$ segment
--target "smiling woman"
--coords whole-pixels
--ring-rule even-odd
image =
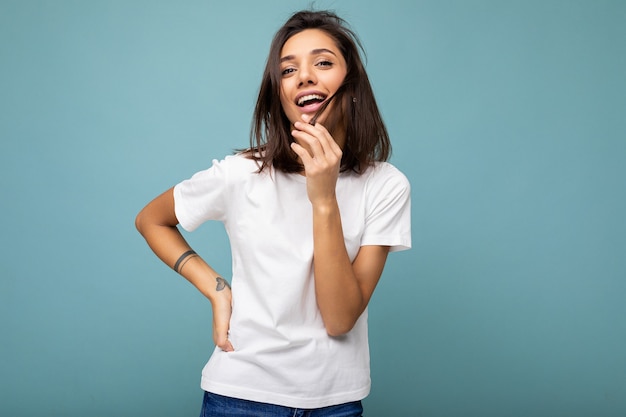
[[[361,416],[361,401],[370,391],[367,306],[382,273],[389,252],[411,247],[410,222],[410,186],[405,176],[386,161],[390,151],[389,139],[359,55],[358,40],[341,19],[330,12],[304,12],[295,13],[276,34],[271,47],[255,111],[250,148],[213,163],[212,167],[173,187],[148,204],[138,215],[135,224],[157,256],[192,283],[212,303],[215,350],[203,370],[201,386],[205,391],[202,416],[296,415],[297,410],[308,409],[311,416]],[[178,224],[190,232],[209,219],[223,222],[231,242],[233,263],[232,287],[188,245],[178,229]]]
[[[359,39],[341,18],[329,12],[304,12],[295,14],[276,34],[271,45],[255,110],[251,138],[251,149],[262,152],[253,153],[251,157],[260,162],[262,169],[269,165],[287,172],[301,172],[303,168],[300,160],[295,158],[291,147],[293,124],[303,113],[312,117],[306,121],[314,124],[318,119],[336,136],[335,141],[341,141],[342,152],[341,171],[353,170],[360,173],[367,168],[371,161],[386,161],[391,153],[391,145],[386,128],[381,116],[366,72],[359,53],[362,49]],[[306,97],[310,92],[318,96],[301,109],[296,101]],[[331,119],[319,119],[331,103],[336,103],[337,108],[328,112]],[[295,91],[295,96],[287,96]]]
[[[323,31],[316,29],[309,29],[292,36],[283,46],[281,54],[281,103],[286,116],[292,124],[302,120],[302,114],[314,115],[320,110],[320,114],[315,120],[326,125],[334,134],[334,138],[341,147],[344,143],[345,123],[341,120],[335,120],[331,123],[325,123],[329,114],[339,114],[343,116],[342,112],[333,111],[332,107],[326,111],[321,107],[323,103],[333,97],[343,83],[347,72],[347,65],[339,49],[332,38]]]

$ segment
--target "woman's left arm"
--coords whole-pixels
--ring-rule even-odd
[[[303,122],[296,122],[292,134],[296,140],[291,147],[302,160],[307,180],[307,193],[312,205],[313,221],[315,290],[317,301],[327,332],[332,336],[342,335],[350,331],[367,306],[384,268],[389,248],[385,246],[362,246],[354,261],[350,261],[345,244],[340,212],[336,197],[335,189],[340,167],[342,153],[341,149],[327,130],[320,123],[313,126]]]
[[[315,285],[317,301],[328,334],[332,336],[342,335],[350,331],[367,306],[383,271],[389,250],[388,246],[362,246],[353,262],[350,262],[345,245],[340,216],[338,207],[329,209],[313,207],[314,263]]]

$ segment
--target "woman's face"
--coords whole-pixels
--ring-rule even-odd
[[[320,108],[323,102],[332,96],[341,85],[347,73],[347,65],[333,38],[323,31],[316,29],[307,29],[293,36],[286,41],[281,51],[280,60],[281,81],[280,96],[282,107],[292,126],[295,121],[302,121],[302,115],[307,114],[312,117]],[[329,115],[333,113],[335,108],[340,112],[340,107],[335,101],[330,104],[317,120],[323,125],[329,119]],[[341,119],[341,115],[337,115],[334,123]]]

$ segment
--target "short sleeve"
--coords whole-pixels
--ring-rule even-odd
[[[190,178],[181,182],[174,187],[175,212],[177,219],[182,227],[188,231],[192,231],[196,229],[203,223],[208,220],[223,220],[226,212],[227,172],[227,160],[213,160],[212,166],[208,169],[195,174]]]
[[[405,175],[392,165],[387,163],[378,164],[368,183],[365,199],[367,208],[364,232],[361,241],[361,245],[380,245],[389,246],[391,251],[398,251],[411,249],[411,211],[410,184]]]

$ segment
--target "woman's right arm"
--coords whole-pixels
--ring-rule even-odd
[[[211,301],[213,312],[213,336],[215,344],[224,351],[230,351],[234,350],[228,338],[228,333],[232,307],[231,303],[232,299],[231,289],[223,278],[195,253],[189,255],[190,247],[178,229],[178,221],[175,214],[173,188],[157,197],[142,209],[136,218],[135,225],[155,254],[166,264],[173,269],[176,265],[177,271]]]

